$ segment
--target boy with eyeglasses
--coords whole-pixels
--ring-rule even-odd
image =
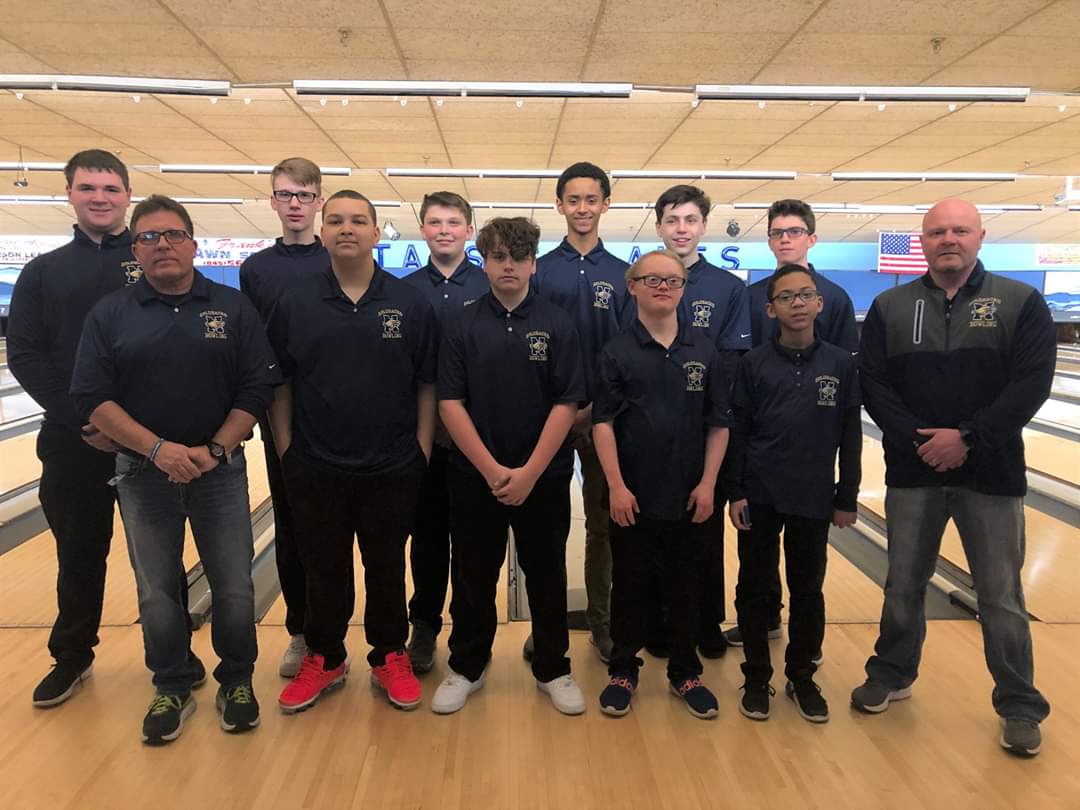
[[[828,721],[828,705],[813,678],[817,668],[813,658],[823,641],[825,616],[823,592],[829,524],[842,528],[855,523],[861,467],[860,399],[855,360],[847,350],[817,339],[813,324],[823,305],[812,275],[801,265],[784,265],[769,279],[767,315],[779,324],[778,336],[746,353],[740,360],[733,392],[734,420],[731,447],[724,474],[731,521],[739,532],[739,572],[736,605],[745,658],[740,712],[753,720],[769,718],[772,670],[769,651],[770,578],[779,565],[780,534],[783,530],[787,582],[791,598],[789,640],[785,656],[786,692],[804,719],[818,724]],[[834,472],[839,449],[839,482]]]
[[[728,442],[728,379],[723,375],[718,352],[710,339],[679,322],[678,309],[688,274],[678,254],[665,250],[645,254],[627,270],[626,285],[636,304],[636,319],[627,329],[606,344],[599,357],[593,413],[594,441],[609,486],[613,568],[612,625],[614,648],[609,666],[610,681],[600,696],[601,711],[618,717],[628,712],[642,662],[636,655],[645,641],[647,600],[659,559],[663,591],[667,593],[671,630],[671,648],[667,671],[671,691],[684,700],[691,714],[704,720],[718,715],[716,697],[701,683],[702,665],[696,653],[704,527],[713,514],[716,481]]]
[[[248,257],[240,267],[240,288],[257,307],[264,326],[287,288],[298,278],[326,270],[330,261],[329,255],[315,232],[315,219],[323,204],[320,168],[310,160],[293,156],[278,163],[271,172],[272,193],[269,204],[281,221],[282,236],[277,238],[274,245]],[[296,544],[293,516],[268,416],[262,414],[259,423],[269,486],[274,509],[275,535],[275,560],[286,610],[285,625],[290,638],[279,665],[280,677],[295,678],[307,649],[303,629],[306,609],[305,572]]]

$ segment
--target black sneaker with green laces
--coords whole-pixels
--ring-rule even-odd
[[[250,682],[246,682],[232,687],[220,686],[216,698],[216,707],[220,715],[220,724],[223,730],[230,733],[241,733],[255,728],[260,722],[259,707]]]
[[[173,741],[179,737],[182,731],[184,721],[195,711],[196,705],[194,698],[189,693],[185,695],[175,695],[157,694],[151,703],[143,722],[142,741],[149,745],[164,745]]]

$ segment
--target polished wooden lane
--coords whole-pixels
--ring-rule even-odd
[[[0,494],[10,491],[39,478],[41,473],[41,464],[36,454],[37,431],[23,434],[0,441],[0,458],[4,459],[0,467]]]

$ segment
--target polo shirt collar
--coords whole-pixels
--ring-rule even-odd
[[[449,277],[444,276],[440,270],[429,260],[423,269],[427,272],[428,280],[434,285],[442,284],[446,280],[459,285],[464,285],[467,272],[474,266],[466,256]]]
[[[802,355],[803,358],[810,359],[814,354],[820,344],[819,340],[816,336],[811,344],[805,348],[801,349],[793,349],[785,346],[780,343],[779,330],[772,340],[772,343],[777,353],[789,361],[794,361],[797,355]]]
[[[528,316],[536,297],[535,292],[531,285],[525,298],[519,305],[509,312],[512,317],[524,319]],[[505,317],[508,311],[493,293],[487,293],[489,305],[492,311],[496,316]]]
[[[347,298],[344,293],[329,261],[323,273],[324,289],[323,300],[332,300]],[[376,261],[374,265],[374,273],[368,288],[360,301],[363,302],[383,298],[383,291],[387,274]]]
[[[101,249],[109,249],[117,247],[123,247],[132,245],[132,238],[130,230],[126,228],[119,234],[105,234],[102,238],[100,245]],[[94,242],[76,223],[73,227],[73,237],[75,241],[86,246],[98,247],[98,243]]]
[[[596,246],[587,254],[585,254],[583,258],[595,265],[599,263],[601,259],[607,252],[603,245],[603,241],[598,239]],[[559,245],[559,249],[567,260],[582,257],[582,254],[570,243],[566,236]]]
[[[630,328],[631,332],[641,347],[645,348],[653,344],[660,345],[642,323],[639,318],[635,318]],[[676,337],[671,348],[694,345],[696,341],[692,329],[687,328],[680,322]]]
[[[138,302],[143,305],[156,300],[164,300],[161,295],[150,283],[145,272],[134,286],[134,294]],[[208,280],[196,269],[194,271],[191,289],[180,300],[185,301],[191,298],[210,299],[210,286]]]
[[[698,276],[712,266],[706,259],[704,255],[699,253],[697,261],[687,269],[687,275],[688,281],[692,283],[696,281]]]
[[[318,236],[316,236],[313,243],[305,244],[289,244],[285,243],[283,237],[278,237],[275,241],[274,248],[277,253],[284,256],[293,257],[301,257],[314,255],[322,249],[322,244]]]
[[[984,266],[981,259],[977,259],[976,263],[970,275],[961,289],[968,288],[975,289],[980,286],[986,273]],[[924,285],[931,289],[941,290],[941,288],[937,286],[928,270],[921,278]]]

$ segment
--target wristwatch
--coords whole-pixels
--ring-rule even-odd
[[[221,464],[229,464],[229,456],[226,452],[224,446],[219,443],[214,441],[211,441],[206,444],[211,456],[217,460]]]

